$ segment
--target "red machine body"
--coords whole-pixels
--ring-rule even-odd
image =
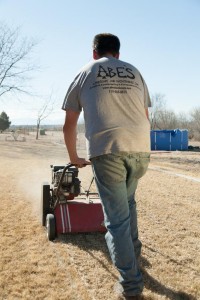
[[[102,206],[99,200],[95,200],[91,203],[83,199],[73,200],[69,201],[65,204],[58,204],[55,209],[54,212],[56,223],[56,229],[58,234],[81,232],[104,232],[105,230],[104,223],[104,219],[102,210]]]
[[[42,216],[42,225],[47,227],[47,236],[49,240],[54,240],[57,235],[61,234],[74,233],[105,232],[104,219],[102,207],[98,193],[89,192],[93,181],[93,179],[88,190],[84,191],[81,185],[81,182],[78,177],[78,169],[73,165],[69,164],[65,166],[51,166],[52,170],[52,183],[51,187],[48,183],[44,183],[42,187],[42,210],[41,208]]]

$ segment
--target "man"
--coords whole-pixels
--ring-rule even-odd
[[[143,281],[138,262],[141,251],[141,243],[138,237],[137,216],[135,199],[135,193],[138,181],[146,172],[150,158],[150,126],[148,118],[148,108],[151,104],[147,87],[139,71],[129,63],[119,60],[120,41],[117,36],[110,34],[97,34],[93,42],[93,60],[81,69],[68,89],[62,108],[66,111],[66,117],[63,129],[65,142],[71,162],[79,167],[91,163],[96,183],[102,204],[107,232],[105,237],[112,260],[120,274],[120,281],[125,299],[139,299],[143,289]],[[86,136],[88,144],[89,161],[78,156],[76,148],[76,129],[78,118],[83,108],[84,115]]]

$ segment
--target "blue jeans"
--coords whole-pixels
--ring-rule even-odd
[[[101,198],[103,208],[105,225],[107,229],[107,232],[105,237],[112,261],[117,268],[120,274],[120,282],[123,288],[125,295],[131,296],[141,293],[143,289],[143,281],[138,262],[141,251],[142,244],[138,238],[138,234],[137,215],[135,197],[135,193],[138,183],[138,179],[142,177],[146,172],[150,159],[150,153],[131,153],[121,152],[114,154],[108,154],[96,157],[91,159],[94,175],[100,198]]]

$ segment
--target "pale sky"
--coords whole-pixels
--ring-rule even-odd
[[[134,65],[142,74],[148,86],[150,94],[160,93],[165,95],[167,107],[177,113],[182,112],[189,112],[195,107],[200,107],[200,0],[123,0],[97,0],[76,0],[72,1],[64,0],[0,0],[0,20],[12,28],[21,27],[21,36],[37,39],[39,43],[31,58],[40,65],[41,71],[35,74],[33,79],[29,83],[37,94],[48,95],[53,91],[56,101],[55,113],[44,120],[42,124],[63,124],[64,115],[61,106],[68,87],[78,70],[92,58],[92,42],[94,35],[104,32],[112,33],[118,36],[121,42],[120,58]],[[13,124],[35,124],[37,116],[42,100],[34,97],[21,96],[20,101],[8,95],[0,99],[0,113],[5,110]]]

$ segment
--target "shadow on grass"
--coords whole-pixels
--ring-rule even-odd
[[[104,235],[105,237],[105,233],[101,233],[99,232],[97,233],[75,233],[71,234],[59,235],[57,242],[61,242],[65,244],[71,244],[86,252],[90,255],[91,259],[98,261],[98,262],[106,271],[110,273],[112,277],[116,280],[118,280],[118,276],[115,274],[110,270],[109,269],[104,262],[99,259],[97,255],[95,255],[95,251],[101,251],[104,255],[105,259],[110,262],[112,262],[111,261],[108,250],[105,240]]]
[[[190,146],[192,145],[188,146],[188,151],[193,152],[200,152],[200,147],[198,146]]]
[[[167,297],[167,299],[176,300],[197,300],[197,298],[190,294],[180,291],[176,291],[172,289],[167,287],[157,280],[150,275],[148,273],[145,268],[147,268],[150,266],[151,266],[147,259],[142,256],[141,259],[141,268],[144,280],[144,284],[146,289],[150,290],[154,293]]]
[[[56,242],[60,242],[66,244],[71,244],[76,246],[85,251],[90,255],[92,259],[97,261],[106,271],[110,273],[115,280],[118,280],[118,276],[117,276],[108,269],[105,263],[98,258],[95,254],[95,250],[103,253],[105,258],[111,263],[110,257],[104,237],[104,233],[89,233],[85,234],[74,234],[60,235],[56,241]],[[146,258],[142,256],[140,262],[142,273],[143,275],[145,288],[149,290],[158,295],[164,296],[168,299],[173,300],[198,300],[197,298],[190,294],[180,291],[176,291],[172,289],[167,287],[150,275],[148,273],[146,269],[150,268],[152,266]]]

